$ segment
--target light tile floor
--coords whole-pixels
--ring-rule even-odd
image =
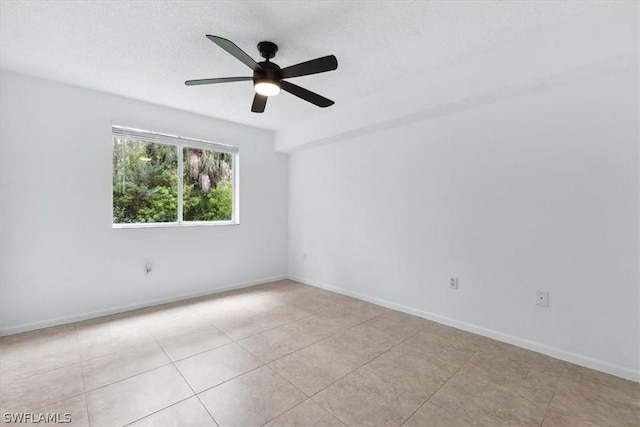
[[[4,413],[71,413],[72,426],[279,426],[339,426],[343,425],[408,426],[526,425],[530,426],[640,426],[640,385],[535,353],[371,304],[290,281],[282,281],[236,291],[0,338],[0,407],[4,423]]]

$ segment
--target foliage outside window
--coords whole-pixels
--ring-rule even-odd
[[[236,206],[237,148],[229,146],[140,130],[113,126],[113,224],[117,227],[137,226],[212,223],[237,223]]]

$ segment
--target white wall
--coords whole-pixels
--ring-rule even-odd
[[[639,230],[638,67],[633,67],[580,79],[561,79],[551,86],[523,91],[461,111],[438,115],[295,152],[289,160],[289,275],[305,282],[339,290],[624,377],[639,380]],[[535,306],[536,289],[550,291],[550,308]],[[460,276],[460,290],[448,290],[449,276]]]
[[[273,152],[273,133],[123,98],[6,72],[1,73],[1,211],[0,333],[9,333],[183,296],[210,292],[224,287],[264,281],[285,275],[287,270],[287,157]],[[111,229],[111,123],[238,145],[240,149],[240,225],[142,229]],[[147,259],[153,263],[153,273],[146,275],[143,268]]]

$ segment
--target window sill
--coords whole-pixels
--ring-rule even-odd
[[[185,222],[179,223],[175,222],[159,223],[132,223],[112,224],[112,229],[127,229],[150,228],[178,228],[182,227],[217,226],[232,226],[239,225],[239,222],[235,221],[191,221],[189,222]]]

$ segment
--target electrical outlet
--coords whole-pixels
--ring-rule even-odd
[[[538,290],[536,294],[536,304],[539,306],[545,307],[549,307],[549,292],[545,291],[542,291]]]
[[[458,289],[458,277],[451,277],[449,283],[449,288],[452,289]]]
[[[150,274],[152,270],[152,266],[151,262],[147,262],[145,266],[145,270],[147,274]]]

